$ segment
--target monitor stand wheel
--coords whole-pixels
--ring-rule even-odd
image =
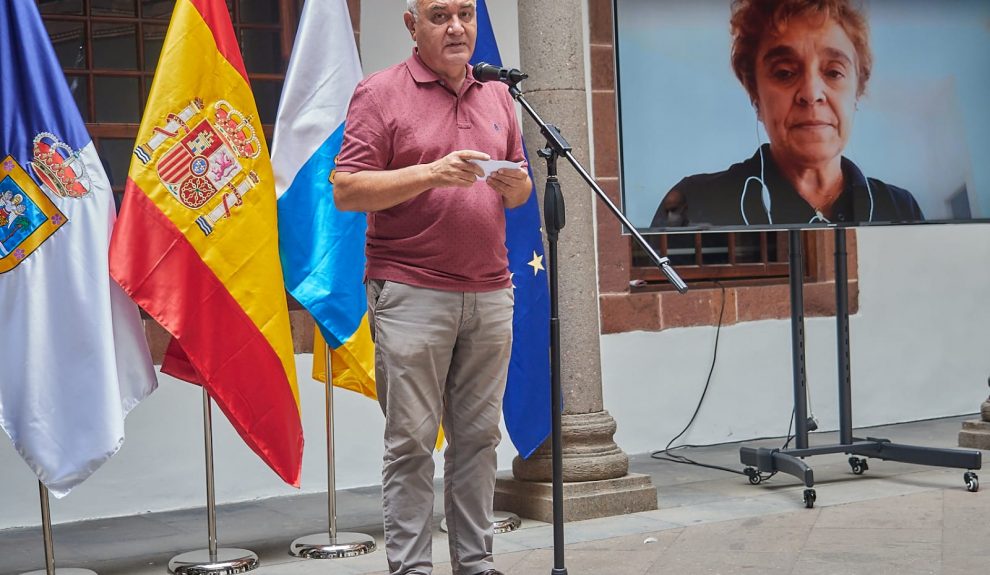
[[[975,492],[979,491],[979,479],[977,474],[971,471],[967,471],[964,475],[964,481],[969,492]]]
[[[853,456],[854,457],[850,457],[848,461],[852,471],[856,475],[862,475],[869,467],[866,459]]]

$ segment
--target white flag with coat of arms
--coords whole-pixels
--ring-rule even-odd
[[[124,417],[156,387],[156,379],[138,308],[109,277],[108,247],[116,213],[110,184],[67,85],[35,2],[0,2],[0,145],[0,425],[12,440],[16,450],[51,493],[60,498],[91,475],[121,447],[124,437]]]

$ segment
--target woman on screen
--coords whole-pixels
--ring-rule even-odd
[[[909,191],[865,176],[858,166],[841,155],[851,135],[857,102],[864,93],[871,73],[872,61],[866,18],[847,0],[733,0],[731,26],[733,40],[731,60],[733,70],[750,97],[758,121],[762,123],[769,138],[752,157],[719,173],[693,175],[680,180],[661,201],[653,220],[652,227],[807,224],[923,221],[921,209]]]

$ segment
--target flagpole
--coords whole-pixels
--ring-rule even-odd
[[[50,514],[50,505],[49,492],[45,485],[39,479],[39,487],[42,517],[43,538],[44,542],[46,569],[47,575],[53,575],[55,571],[54,560],[53,541]]]
[[[96,575],[96,573],[87,569],[70,568],[64,569],[56,569],[55,567],[52,532],[50,514],[49,491],[43,483],[39,480],[39,485],[42,519],[42,525],[46,565],[46,570],[37,570],[22,574],[25,575]]]
[[[212,436],[212,403],[207,388],[203,386],[204,441],[205,458],[208,526],[208,548],[187,552],[174,557],[169,561],[168,572],[175,575],[226,575],[232,573],[242,573],[256,569],[259,565],[258,555],[250,551],[238,548],[218,548],[216,523],[214,481],[214,466]]]
[[[204,443],[206,479],[208,533],[208,551],[210,560],[215,561],[217,554],[217,535],[215,505],[215,485],[214,478],[215,474],[212,439],[212,411],[211,400],[204,384],[203,389]]]
[[[319,533],[298,538],[290,545],[290,554],[299,557],[314,559],[326,559],[343,558],[364,555],[375,551],[376,545],[374,538],[366,534],[337,531],[335,471],[333,392],[331,365],[330,348],[328,342],[325,347],[325,371],[326,375],[325,394],[327,453],[327,489],[329,528],[328,533]]]

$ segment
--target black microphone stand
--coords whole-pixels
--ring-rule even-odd
[[[562,415],[562,394],[560,376],[560,333],[558,301],[557,248],[559,232],[565,225],[564,199],[557,176],[557,159],[563,155],[570,163],[645,251],[653,262],[665,275],[679,293],[687,292],[687,286],[670,265],[668,258],[659,256],[609,198],[571,153],[572,148],[560,133],[556,126],[545,123],[525,99],[515,84],[526,78],[524,73],[502,79],[509,85],[509,92],[537,124],[546,140],[546,147],[538,151],[538,155],[546,160],[547,172],[544,201],[544,218],[548,244],[548,254],[547,267],[549,279],[550,320],[551,388],[552,430],[552,502],[554,553],[554,565],[550,575],[567,575],[564,559],[562,439],[561,423]]]

